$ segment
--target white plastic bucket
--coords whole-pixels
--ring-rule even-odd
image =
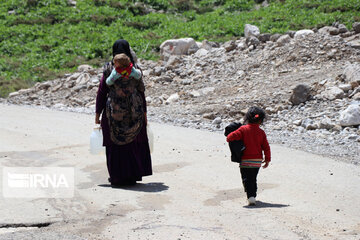
[[[153,153],[154,149],[154,137],[153,132],[149,124],[147,124],[147,134],[149,142],[150,153]]]
[[[104,149],[102,145],[103,144],[103,140],[102,131],[101,127],[95,127],[92,132],[90,136],[90,153],[95,155],[101,153],[103,150]]]

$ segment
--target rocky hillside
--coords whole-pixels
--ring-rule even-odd
[[[245,37],[222,44],[205,41],[188,46],[185,52],[180,50],[183,45],[175,40],[161,47],[162,60],[157,62],[139,60],[139,65],[143,68],[148,106],[149,120],[221,132],[229,122],[241,120],[249,106],[255,105],[263,107],[269,115],[264,127],[271,142],[333,157],[356,164],[360,161],[360,23],[355,23],[351,32],[338,23],[321,29],[303,30],[282,35],[260,34],[255,26],[248,25],[245,31]],[[81,65],[76,72],[55,80],[37,84],[31,88],[12,93],[4,102],[15,104],[36,105],[65,110],[93,113],[97,88],[101,74],[101,69],[94,69],[89,66]]]

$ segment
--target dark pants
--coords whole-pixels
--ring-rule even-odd
[[[259,168],[240,168],[240,171],[243,184],[245,192],[247,193],[247,198],[254,197],[256,197],[257,187],[257,177],[259,170]]]

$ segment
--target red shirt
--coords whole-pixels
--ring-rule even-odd
[[[131,75],[133,65],[131,62],[128,67],[124,68],[117,67],[116,69],[116,73],[117,72],[123,76],[124,77],[129,77],[130,73]]]
[[[262,151],[264,151],[266,163],[271,161],[271,155],[269,143],[268,143],[265,132],[261,128],[260,130],[259,124],[248,124],[242,126],[238,129],[234,131],[227,136],[227,142],[238,140],[242,140],[246,148],[245,149],[243,154],[242,159],[246,160],[247,159],[263,159]]]

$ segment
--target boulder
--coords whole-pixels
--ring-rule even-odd
[[[207,40],[203,40],[201,44],[201,48],[208,50],[211,50],[213,48],[217,48],[221,46],[218,43],[209,41]]]
[[[360,83],[360,64],[358,63],[353,63],[355,64],[350,64],[346,66],[343,72],[343,75],[346,81],[349,82],[356,82]]]
[[[283,35],[280,34],[272,34],[274,35],[270,36],[270,41],[275,42]]]
[[[271,35],[272,34],[266,33],[262,34],[260,34],[258,38],[259,40],[260,41],[264,43],[268,41],[270,41]]]
[[[282,36],[276,41],[279,46],[282,46],[290,42],[291,41],[291,37],[287,34]]]
[[[348,32],[348,31],[347,27],[343,24],[340,24],[339,23],[338,28],[340,34]]]
[[[360,40],[358,39],[354,39],[356,40],[349,41],[349,45],[353,48],[358,49],[360,49]]]
[[[203,48],[199,49],[195,54],[196,57],[202,57],[206,56],[209,52],[209,51]]]
[[[171,103],[176,102],[178,101],[180,97],[178,93],[176,93],[171,95],[170,95],[166,101],[167,104]]]
[[[258,37],[260,35],[260,31],[258,27],[254,25],[246,24],[245,23],[244,34],[247,39],[248,37],[253,36]]]
[[[225,42],[224,47],[226,51],[227,52],[231,51],[235,49],[236,49],[237,46],[234,40],[230,40],[232,41]]]
[[[346,110],[342,111],[340,114],[340,125],[343,126],[353,126],[360,125],[360,105],[358,104],[353,104],[349,106],[348,106]]]
[[[344,97],[344,95],[345,95],[343,90],[336,86],[334,86],[327,89],[323,92],[321,94],[323,98],[330,100],[340,99]]]
[[[335,27],[327,26],[321,28],[317,31],[321,34],[326,34],[324,35],[329,34],[330,34],[330,30],[335,28],[336,29]]]
[[[354,30],[356,34],[360,33],[360,22],[355,22],[352,24],[353,30]]]
[[[76,69],[80,72],[94,72],[94,68],[92,66],[84,64],[85,65],[81,65]]]
[[[293,90],[293,92],[291,96],[290,97],[290,101],[293,105],[297,105],[301,103],[303,103],[310,99],[311,95],[310,94],[311,89],[308,85],[304,84],[298,84]]]
[[[338,28],[334,27],[329,27],[329,31],[330,35],[338,35],[340,33]]]
[[[357,94],[352,95],[351,99],[352,98],[354,100],[360,101],[360,92],[355,93]]]
[[[259,45],[260,43],[260,42],[257,37],[253,36],[248,37],[246,38],[246,42],[247,46],[253,46],[255,47]]]
[[[299,40],[309,35],[313,35],[314,33],[314,31],[306,29],[302,30],[300,30],[295,33],[294,38],[297,40]]]
[[[171,55],[186,55],[189,53],[189,49],[199,48],[198,47],[194,39],[192,38],[183,38],[181,39],[175,39],[167,40],[160,45],[160,55],[161,59],[167,61]]]

